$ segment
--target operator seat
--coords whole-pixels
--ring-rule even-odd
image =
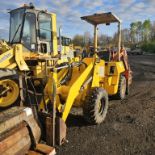
[[[108,51],[110,50],[105,50],[103,51],[99,51],[98,54],[99,58],[100,58],[106,62],[109,62],[111,58],[111,52]]]

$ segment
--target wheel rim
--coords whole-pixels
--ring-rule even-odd
[[[99,102],[98,112],[101,114],[103,114],[103,113],[105,106],[105,102],[106,104],[105,98],[102,98]]]
[[[0,83],[0,107],[6,107],[12,105],[17,99],[19,95],[19,89],[18,85],[15,81],[8,79],[6,80],[1,80]]]

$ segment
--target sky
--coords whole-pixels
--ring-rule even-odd
[[[46,10],[57,14],[57,27],[62,26],[62,35],[69,36],[67,37],[72,37],[77,34],[84,34],[84,32],[88,31],[92,36],[93,34],[93,28],[91,25],[80,19],[81,16],[104,12],[112,12],[116,14],[122,21],[122,28],[129,28],[131,22],[140,21],[138,20],[143,21],[146,19],[150,19],[151,21],[155,21],[155,0],[0,0],[0,38],[6,39],[7,41],[9,34],[9,14],[7,13],[9,9],[14,9],[23,5],[24,4],[29,4],[31,1],[35,6],[36,8]],[[116,31],[118,26],[113,24],[109,27],[105,26],[100,26],[99,29],[99,33],[101,33],[112,36]]]

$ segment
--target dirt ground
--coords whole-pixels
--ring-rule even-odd
[[[62,146],[57,149],[57,154],[60,155],[135,155],[155,155],[155,55],[144,55],[142,56],[130,56],[130,62],[133,73],[134,78],[132,87],[130,91],[130,95],[126,99],[122,101],[110,101],[110,105],[106,119],[101,125],[93,126],[89,126],[83,119],[81,115],[71,115],[67,121],[68,129],[67,137],[70,142]]]

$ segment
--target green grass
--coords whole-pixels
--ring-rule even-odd
[[[151,53],[155,53],[155,41],[150,41],[152,42],[147,42],[142,44],[141,47],[141,49],[145,52]]]

